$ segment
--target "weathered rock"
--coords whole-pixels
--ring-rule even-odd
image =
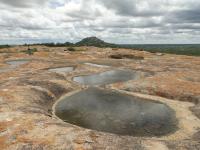
[[[39,50],[30,56],[22,52],[27,47],[19,46],[6,49],[6,52],[15,52],[17,53],[0,53],[0,67],[7,67],[6,61],[10,60],[25,59],[32,60],[14,69],[8,70],[4,72],[0,72],[0,149],[18,150],[29,149],[37,150],[84,149],[90,150],[97,149],[121,150],[134,149],[142,150],[145,149],[200,149],[199,137],[200,119],[198,118],[200,113],[199,105],[200,99],[200,58],[198,57],[165,54],[161,57],[152,53],[123,49],[104,49],[93,47],[78,47],[82,51],[70,52],[64,52],[64,48],[49,48],[42,46],[34,46]],[[135,70],[150,73],[150,76],[142,76],[136,80],[116,83],[102,86],[101,88],[108,88],[118,90],[122,92],[165,103],[175,111],[179,124],[179,131],[166,136],[156,137],[146,137],[146,138],[130,136],[123,136],[95,131],[86,129],[61,121],[52,114],[52,106],[61,97],[66,94],[85,88],[85,85],[78,84],[72,81],[73,77],[78,76],[98,73],[110,70],[117,69]],[[47,69],[66,66],[76,66],[74,71],[62,74],[51,72]],[[87,62],[102,65],[107,65],[110,67],[96,67],[85,64]],[[118,54],[112,58],[121,58],[119,59],[110,59],[110,56]],[[5,50],[1,48],[1,52]]]

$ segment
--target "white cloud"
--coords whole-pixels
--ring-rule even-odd
[[[78,0],[5,0],[0,0],[0,43],[14,43],[34,41],[40,42],[47,41],[76,41],[87,36],[97,36],[109,42],[128,43],[191,43],[198,42],[200,38],[199,34],[200,30],[200,1],[196,0],[155,0],[153,1],[145,0]]]

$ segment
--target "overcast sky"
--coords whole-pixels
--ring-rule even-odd
[[[130,43],[135,44],[156,43],[200,43],[200,0],[0,0],[0,44],[8,44],[40,42],[63,42],[65,41],[76,42],[83,38],[91,36],[96,36],[108,42],[119,43]]]

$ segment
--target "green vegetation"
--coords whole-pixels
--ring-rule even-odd
[[[200,44],[147,44],[145,45],[120,45],[120,47],[135,49],[146,51],[154,53],[160,52],[161,53],[165,53],[181,55],[198,56],[200,56]]]
[[[45,43],[40,45],[44,45],[50,47],[65,47],[74,46],[74,44],[69,42],[64,42],[66,43]]]
[[[24,46],[29,46],[27,45],[31,46],[40,45],[50,47],[68,47],[72,46],[70,47],[74,46],[74,44],[69,42],[64,42],[66,43],[43,43],[29,44],[24,44]]]
[[[138,50],[151,52],[152,53],[157,53],[157,52],[161,53],[165,53],[181,55],[198,56],[200,56],[200,44],[143,44],[139,45],[127,44],[115,44],[107,43],[95,37],[88,37],[90,38],[86,38],[79,42],[74,45],[79,46],[91,46],[100,47],[105,48],[103,47],[120,48],[126,48]]]
[[[130,54],[113,54],[109,56],[110,58],[115,59],[127,59],[125,58],[129,59],[142,60],[145,58],[141,56],[137,56]]]
[[[143,44],[139,45],[120,45],[120,47],[134,49],[138,50],[147,51],[153,53],[166,53],[180,55],[198,56],[200,56],[200,44],[146,44],[142,45]]]
[[[0,45],[0,49],[5,48],[9,48],[11,46],[7,45]]]
[[[79,42],[74,45],[79,46],[91,46],[100,47],[105,48],[103,47],[118,48],[126,48],[138,50],[143,51],[147,51],[153,53],[165,53],[181,55],[198,56],[200,56],[200,44],[143,44],[139,45],[127,44],[115,44],[107,43],[95,37],[88,37],[90,38],[86,38]]]
[[[76,49],[72,47],[70,47],[69,46],[68,51],[76,51]]]
[[[24,51],[25,53],[29,55],[32,55],[39,50],[35,49],[37,48],[32,48],[31,50],[29,47],[27,51]]]

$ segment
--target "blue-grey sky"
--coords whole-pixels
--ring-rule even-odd
[[[76,42],[85,37],[96,36],[108,42],[117,43],[125,43],[140,44],[155,43],[159,44],[164,43],[200,43],[200,0],[0,0],[0,44],[14,44],[48,42],[63,42],[65,41]]]

